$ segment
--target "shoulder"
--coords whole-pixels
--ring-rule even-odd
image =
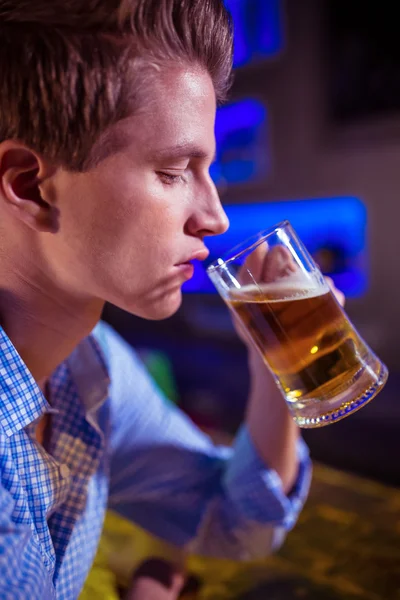
[[[108,324],[103,321],[100,321],[92,332],[92,335],[98,344],[108,364],[118,362],[122,358],[128,359],[139,364],[140,364],[140,360],[132,346]]]
[[[106,363],[111,381],[114,385],[118,382],[123,383],[133,379],[137,381],[148,377],[147,372],[141,360],[132,346],[107,323],[100,321],[92,333],[94,338],[100,347]]]

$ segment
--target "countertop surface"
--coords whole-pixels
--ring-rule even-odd
[[[285,544],[279,553],[269,560],[265,568],[264,582],[251,591],[239,597],[244,600],[352,600],[358,598],[368,600],[400,600],[400,490],[322,466],[316,466],[310,497],[295,529],[290,533]]]

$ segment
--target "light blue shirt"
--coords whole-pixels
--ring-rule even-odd
[[[260,461],[245,426],[240,432],[232,449],[216,446],[180,411],[165,401],[131,348],[107,325],[101,323],[55,371],[49,381],[50,406],[4,331],[0,326],[0,598],[14,600],[73,600],[79,595],[94,558],[102,528],[105,511],[109,507],[163,539],[203,554],[246,560],[268,554],[281,540],[285,531],[294,525],[308,491],[310,479],[310,463],[306,446],[301,441],[298,448],[300,463],[298,479],[289,497],[284,495],[278,475]],[[45,450],[35,440],[35,423],[46,412],[51,413],[50,438]]]

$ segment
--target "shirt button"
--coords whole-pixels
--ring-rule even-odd
[[[70,470],[68,466],[66,464],[62,464],[60,467],[59,471],[62,478],[64,479],[68,478],[70,474]]]

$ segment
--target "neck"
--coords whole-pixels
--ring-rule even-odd
[[[39,383],[45,381],[59,364],[69,356],[74,349],[92,330],[100,318],[104,303],[98,299],[79,298],[62,290],[57,289],[52,285],[41,283],[36,279],[0,268],[0,280],[2,284],[0,291],[0,323],[34,378]]]

